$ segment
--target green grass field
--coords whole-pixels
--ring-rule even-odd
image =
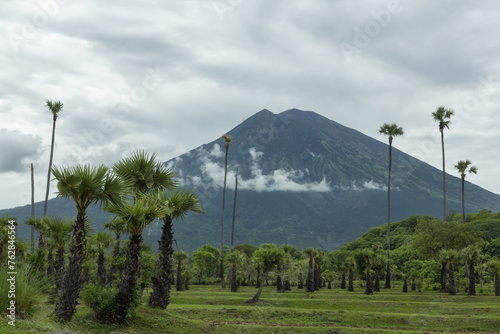
[[[400,288],[383,291],[370,296],[364,295],[362,287],[353,293],[336,288],[332,290],[325,289],[315,292],[312,298],[303,290],[294,289],[284,294],[275,293],[275,287],[265,287],[259,303],[255,305],[245,303],[257,290],[253,287],[242,287],[239,293],[231,293],[229,289],[222,290],[217,286],[191,286],[190,291],[172,292],[172,302],[167,310],[153,309],[146,306],[144,301],[137,309],[135,316],[128,325],[104,325],[96,321],[88,308],[82,304],[78,306],[78,311],[70,324],[59,324],[52,315],[53,306],[40,301],[39,312],[30,320],[17,320],[15,328],[7,324],[7,320],[4,316],[0,325],[0,333],[49,333],[59,330],[68,330],[78,334],[121,332],[133,334],[181,333],[327,333],[339,330],[345,333],[500,333],[500,297],[494,297],[491,293],[472,297],[462,294],[451,296],[434,292],[414,292],[402,293]]]

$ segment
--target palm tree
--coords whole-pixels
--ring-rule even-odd
[[[125,222],[119,217],[113,216],[115,217],[110,217],[108,222],[104,224],[104,228],[109,230],[115,234],[115,239],[114,243],[113,256],[111,267],[109,272],[108,279],[107,283],[111,285],[116,278],[117,272],[118,270],[116,264],[116,260],[119,257],[120,241],[121,234],[124,230],[125,226]]]
[[[450,295],[456,295],[457,293],[455,282],[454,273],[454,263],[460,259],[460,255],[458,251],[454,249],[441,249],[438,254],[439,257],[442,262],[446,262],[448,267],[448,287]]]
[[[465,195],[464,197],[465,189],[465,182],[466,172],[470,173],[471,174],[477,174],[477,170],[479,170],[474,166],[469,166],[473,163],[471,161],[467,159],[468,160],[462,160],[457,163],[454,167],[454,168],[458,170],[461,175],[462,185],[462,205],[463,223],[465,223]]]
[[[183,283],[182,276],[182,266],[184,262],[188,257],[187,253],[183,251],[179,251],[172,254],[174,255],[172,256],[175,260],[177,264],[177,272],[176,287],[176,291],[183,291],[183,286],[182,281]]]
[[[389,124],[385,123],[379,128],[379,133],[385,135],[389,137],[389,152],[388,185],[388,221],[387,244],[387,265],[385,285],[387,289],[391,288],[390,262],[390,212],[391,214],[390,205],[391,204],[390,197],[391,174],[392,156],[392,142],[394,137],[400,136],[404,134],[403,129],[395,124]]]
[[[446,177],[445,168],[445,160],[444,137],[444,128],[449,129],[449,125],[451,121],[449,120],[454,113],[455,112],[442,106],[439,106],[435,112],[432,112],[433,119],[439,123],[439,130],[441,134],[442,150],[443,172],[443,221],[447,220],[446,219],[446,188],[445,175]]]
[[[172,273],[172,258],[173,250],[172,246],[173,240],[172,222],[176,219],[183,219],[189,211],[200,213],[204,213],[203,209],[196,194],[188,190],[184,189],[181,190],[177,189],[172,192],[164,191],[157,194],[157,198],[161,205],[165,210],[165,214],[161,218],[163,222],[161,238],[159,242],[158,271],[156,276],[152,278],[153,290],[149,299],[149,305],[152,307],[166,308],[170,302],[170,277]]]
[[[235,182],[235,193],[233,207],[232,227],[231,244],[231,252],[233,251],[234,245],[234,239],[235,225],[235,221],[236,213],[235,215],[236,209],[237,198],[238,178],[238,169],[236,169]]]
[[[476,295],[475,282],[475,264],[479,261],[481,254],[481,250],[476,246],[470,246],[462,250],[463,251],[462,255],[466,261],[466,266],[468,266],[468,276],[469,280],[468,289],[468,295]]]
[[[227,176],[228,154],[229,144],[232,140],[232,136],[223,133],[222,137],[225,142],[225,169],[224,176],[223,193],[222,214],[221,237],[221,262],[220,266],[221,282],[222,288],[225,288],[224,267],[224,222],[225,200],[225,196]]]
[[[105,209],[110,212],[119,216],[123,219],[126,225],[126,230],[130,237],[128,242],[125,267],[123,271],[122,279],[115,299],[116,307],[110,320],[117,323],[124,322],[128,315],[130,307],[135,299],[137,281],[139,277],[141,252],[143,239],[142,234],[143,230],[152,223],[155,218],[163,217],[166,213],[166,209],[158,200],[155,194],[142,194],[136,198],[135,202],[123,201],[120,203],[111,203]]]
[[[283,288],[283,291],[291,291],[291,287],[289,274],[290,264],[290,259],[296,255],[297,255],[298,251],[293,245],[285,244],[281,244],[280,248],[285,254],[285,256],[286,260],[284,269],[285,273]]]
[[[156,159],[156,153],[149,154],[145,151],[134,151],[130,156],[125,158],[114,164],[113,169],[117,176],[124,180],[126,180],[132,184],[132,195],[134,200],[144,194],[165,190],[172,189],[177,186],[177,183],[174,179],[175,173],[169,169],[161,162]]]
[[[64,250],[67,243],[70,239],[73,226],[73,221],[57,217],[50,218],[46,216],[43,220],[46,232],[46,237],[50,240],[50,244],[53,245],[56,251],[56,256],[53,273],[54,282],[56,287],[56,292],[60,290],[62,284],[62,280],[64,272]]]
[[[314,292],[314,258],[316,257],[317,251],[315,248],[305,248],[307,249],[303,249],[303,253],[308,257],[309,261],[308,269],[308,273],[306,281],[306,292]]]
[[[230,280],[231,288],[231,292],[236,292],[238,291],[237,270],[237,265],[242,263],[243,262],[245,258],[245,254],[239,251],[235,250],[227,255],[226,258],[231,264],[231,269],[230,274],[231,272]]]
[[[356,268],[356,262],[354,257],[350,257],[345,260],[345,264],[348,270],[348,291],[354,291],[354,286],[353,282],[354,278],[354,272]]]
[[[97,281],[103,288],[106,284],[107,278],[105,264],[105,258],[104,253],[109,247],[113,241],[113,237],[110,233],[106,232],[98,232],[94,237],[95,239],[98,257],[97,266]]]
[[[53,167],[52,171],[57,180],[58,196],[71,199],[75,202],[77,213],[76,219],[73,225],[73,229],[69,263],[62,285],[62,297],[56,305],[56,314],[61,320],[70,321],[76,310],[77,299],[82,285],[81,276],[86,238],[86,228],[85,224],[87,220],[86,212],[89,207],[98,203],[102,205],[109,203],[115,203],[121,200],[121,198],[129,189],[128,185],[109,173],[108,168],[103,165],[97,168],[87,165],[61,168]]]
[[[493,258],[487,263],[487,267],[494,273],[495,277],[495,284],[494,282],[495,290],[495,296],[500,296],[500,260],[497,258]]]
[[[51,171],[53,159],[53,155],[55,139],[55,135],[56,121],[59,113],[61,112],[63,104],[59,101],[53,102],[47,99],[46,104],[53,116],[53,122],[52,137],[49,164],[47,179],[46,193],[44,205],[44,209],[43,216],[45,217],[47,213],[48,198],[50,189],[50,185]],[[43,245],[45,245],[43,234],[39,237],[41,238]]]
[[[376,253],[372,250],[374,249],[367,248],[360,250],[359,255],[361,256],[365,263],[366,268],[365,271],[365,277],[366,281],[365,294],[369,295],[374,293],[373,292],[373,284],[371,274],[371,267],[376,256]]]

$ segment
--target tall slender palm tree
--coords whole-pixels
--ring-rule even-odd
[[[109,173],[108,168],[103,165],[99,167],[92,167],[88,165],[78,165],[73,167],[59,168],[55,167],[51,169],[57,181],[58,196],[61,197],[72,199],[76,205],[77,213],[76,219],[73,225],[69,263],[62,285],[62,294],[61,298],[56,305],[56,314],[61,320],[70,321],[76,310],[77,299],[82,285],[81,274],[85,255],[84,253],[86,241],[86,224],[87,218],[86,214],[89,207],[99,202],[102,206],[108,203],[115,203],[121,201],[123,195],[128,193],[130,186],[126,183]]]
[[[47,213],[48,199],[50,188],[51,169],[52,167],[55,138],[56,121],[59,113],[61,112],[63,105],[60,101],[54,101],[46,100],[46,106],[52,114],[53,118],[53,122],[52,135],[50,155],[49,162],[46,191],[43,216],[45,217]],[[41,237],[43,241],[43,234]],[[45,245],[45,242],[42,243]]]
[[[440,105],[435,112],[432,112],[433,119],[439,123],[439,130],[441,134],[442,151],[443,173],[443,221],[446,220],[446,184],[445,159],[444,136],[444,130],[445,128],[449,129],[450,119],[455,112]]]
[[[149,305],[152,307],[166,308],[170,302],[170,278],[172,273],[173,237],[173,221],[177,219],[183,219],[190,211],[198,213],[204,213],[202,205],[200,204],[198,196],[194,193],[186,189],[176,189],[172,192],[164,191],[157,194],[157,198],[160,204],[165,210],[165,214],[159,218],[163,219],[162,233],[159,242],[159,252],[157,264],[158,270],[156,276],[152,278],[153,290],[149,299]]]
[[[393,138],[404,134],[403,129],[395,124],[396,123],[390,124],[385,123],[379,128],[379,133],[388,136],[389,140],[389,157],[388,180],[388,220],[387,243],[387,266],[385,284],[385,288],[390,289],[391,287],[390,262],[390,224],[391,220],[390,215],[391,211],[390,208],[391,200],[390,196],[391,176],[392,154],[392,146]]]
[[[454,168],[458,170],[461,176],[462,184],[462,205],[463,223],[465,223],[465,180],[466,174],[467,172],[471,174],[477,174],[477,167],[473,166],[469,166],[473,163],[469,160],[460,160],[455,166],[454,164]]]
[[[221,284],[222,288],[225,288],[224,267],[224,222],[225,200],[225,196],[227,176],[228,154],[229,145],[232,140],[231,136],[227,134],[223,134],[222,137],[225,143],[225,170],[224,174],[223,195],[222,212],[221,235],[221,257],[220,266]]]
[[[31,218],[34,218],[35,216],[34,187],[34,170],[33,163],[31,163]],[[31,252],[32,254],[35,252],[34,235],[34,226],[31,226]]]
[[[126,225],[126,230],[130,237],[128,242],[125,267],[115,300],[116,304],[116,308],[111,316],[111,321],[117,323],[121,323],[125,321],[129,313],[129,309],[135,299],[137,283],[140,273],[140,262],[143,238],[142,233],[144,229],[152,223],[154,219],[166,215],[166,209],[158,200],[155,194],[148,193],[137,196],[133,203],[125,200],[120,203],[111,203],[104,209],[119,216],[123,219]]]
[[[234,245],[234,239],[235,225],[236,209],[237,197],[238,177],[238,169],[236,169],[235,182],[235,193],[233,207],[232,227],[231,244],[231,252],[233,251]]]
[[[125,228],[125,222],[119,217],[114,216],[109,218],[109,221],[104,224],[104,228],[109,230],[115,234],[115,238],[113,252],[113,257],[111,265],[108,276],[107,284],[111,285],[116,278],[117,273],[118,269],[116,265],[116,261],[119,257],[120,241],[121,234]]]

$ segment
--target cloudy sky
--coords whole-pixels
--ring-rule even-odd
[[[500,121],[500,2],[493,0],[471,1],[279,0],[183,0],[153,1],[3,0],[0,9],[0,120],[0,209],[30,203],[30,163],[34,163],[36,200],[43,200],[51,140],[52,117],[45,106],[46,99],[63,101],[64,107],[57,121],[54,165],[113,163],[137,148],[155,151],[162,160],[167,160],[215,139],[263,108],[276,113],[293,108],[311,110],[382,141],[387,139],[377,134],[381,123],[396,123],[404,128],[406,135],[393,141],[396,147],[439,168],[441,163],[439,130],[430,114],[441,104],[455,111],[450,130],[446,131],[447,170],[454,174],[453,164],[462,159],[470,159],[480,170],[468,180],[493,192],[500,193],[499,165]]]

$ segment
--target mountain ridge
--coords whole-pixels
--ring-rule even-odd
[[[238,198],[236,216],[236,243],[291,243],[299,247],[317,246],[329,251],[360,236],[371,227],[383,224],[387,219],[387,185],[388,145],[382,142],[311,111],[292,109],[275,114],[265,108],[226,132],[234,138],[229,146],[226,202],[226,221],[225,236],[230,235],[235,174],[238,169]],[[185,221],[174,223],[175,236],[181,249],[191,251],[206,243],[220,246],[220,234],[224,169],[224,140],[218,138],[164,163],[177,173],[180,183],[196,192],[205,208],[206,214],[189,214]],[[442,216],[442,171],[393,147],[391,219],[397,221],[414,214]],[[466,187],[466,208],[470,213],[485,209],[500,211],[500,196],[467,182]],[[461,211],[461,179],[447,173],[447,206],[457,211]],[[70,212],[74,205],[58,198],[49,202],[49,216],[59,212]],[[146,230],[145,240],[155,245],[160,226],[155,224]],[[89,214],[99,227],[107,219],[107,215],[100,213],[94,208]]]

